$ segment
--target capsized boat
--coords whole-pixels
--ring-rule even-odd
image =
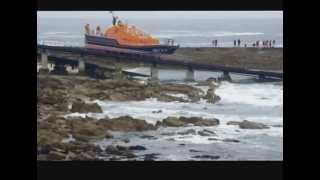
[[[174,44],[174,39],[167,39],[165,43],[160,43],[160,40],[146,33],[140,29],[135,26],[122,23],[119,19],[117,22],[117,17],[113,16],[113,25],[105,30],[105,33],[101,32],[99,25],[94,33],[90,28],[88,23],[84,29],[86,30],[85,37],[85,44],[86,48],[99,49],[103,49],[107,47],[112,47],[145,51],[153,52],[158,53],[171,54],[180,47],[176,44]]]

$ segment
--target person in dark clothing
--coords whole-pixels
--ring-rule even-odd
[[[234,40],[234,48],[236,45],[236,40]]]
[[[215,47],[217,47],[218,41],[219,40],[215,40]]]
[[[238,41],[238,46],[240,47],[241,40],[239,38]]]
[[[272,46],[272,41],[270,39],[269,44],[270,49]]]
[[[273,43],[273,47],[275,47],[275,40],[273,40],[272,45]]]
[[[112,24],[115,25],[116,25],[116,18],[117,17],[113,16],[113,20]]]

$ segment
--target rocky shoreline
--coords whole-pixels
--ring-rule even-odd
[[[81,76],[66,76],[44,75],[38,75],[37,94],[37,134],[38,160],[101,160],[101,155],[105,160],[107,156],[111,160],[119,160],[119,156],[123,158],[136,158],[134,152],[146,148],[141,146],[134,147],[117,145],[108,147],[103,149],[93,143],[99,140],[113,138],[112,131],[131,132],[154,131],[161,127],[183,127],[191,125],[200,126],[215,126],[219,125],[219,119],[204,119],[200,117],[169,117],[157,122],[155,125],[149,124],[144,119],[136,119],[129,116],[125,116],[114,118],[110,118],[106,117],[99,120],[91,117],[67,117],[66,115],[72,113],[103,113],[101,108],[98,104],[90,102],[94,100],[127,101],[141,101],[150,98],[155,98],[159,101],[168,102],[197,102],[203,99],[210,103],[214,103],[220,100],[219,96],[214,94],[215,87],[213,82],[207,82],[210,86],[208,92],[204,92],[200,89],[189,85],[168,83],[168,84],[151,85],[133,80],[96,80]],[[156,157],[156,154],[150,154],[145,157],[145,160],[150,160]],[[188,98],[176,96],[181,94]]]

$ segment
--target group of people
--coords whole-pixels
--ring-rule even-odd
[[[262,41],[257,41],[251,45],[254,47],[258,47],[269,48],[275,47],[275,45],[276,41],[274,40],[266,40]]]
[[[89,24],[86,24],[85,27],[86,34],[91,35],[103,36],[103,34],[99,25],[96,27],[96,30],[92,29],[91,31],[90,26]]]
[[[252,47],[256,47],[271,48],[275,47],[276,41],[274,40],[267,40],[261,41],[259,40],[257,41],[253,43],[252,42]],[[234,47],[241,47],[241,42],[242,42],[239,38],[238,40],[234,40]],[[244,47],[247,47],[248,44],[246,43],[245,42]]]
[[[213,47],[217,47],[218,45],[218,40],[214,40],[212,41]]]

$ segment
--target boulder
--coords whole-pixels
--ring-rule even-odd
[[[153,161],[157,159],[158,157],[157,156],[161,155],[157,153],[152,153],[150,154],[145,154],[144,157],[144,161]]]
[[[196,133],[197,132],[193,129],[189,129],[181,132],[179,132],[176,134],[183,135],[190,135],[188,134],[195,135]]]
[[[50,152],[47,157],[49,161],[50,160],[64,160],[66,158],[66,154],[61,152],[54,151],[50,151]]]
[[[144,120],[136,119],[129,116],[124,116],[120,117],[111,119],[100,119],[97,124],[109,130],[116,131],[123,131],[127,132],[132,131],[139,131],[154,130],[158,129],[153,125],[148,123]]]
[[[238,121],[231,121],[227,122],[227,125],[239,125],[241,123]]]
[[[164,121],[160,122],[158,121],[156,125],[159,126],[179,127],[183,126],[187,126],[188,124],[192,124],[196,126],[215,126],[219,124],[219,120],[214,118],[210,119],[204,119],[200,117],[178,117],[180,118],[174,117],[168,117],[164,119],[162,120]]]
[[[86,113],[92,112],[93,113],[101,113],[103,112],[100,106],[96,103],[86,103],[82,101],[77,101],[72,104],[71,112]]]
[[[212,131],[204,129],[205,130],[199,131],[198,130],[198,134],[201,136],[215,136],[216,134]]]
[[[222,140],[224,142],[233,142],[237,143],[241,141],[238,141],[240,140],[227,138]]]
[[[139,145],[135,145],[137,146],[129,146],[129,150],[147,150],[147,148],[144,148],[146,147]]]
[[[267,129],[270,128],[266,125],[262,123],[259,123],[245,120],[239,123],[239,127],[242,129]]]
[[[213,155],[196,155],[198,156],[194,156],[191,158],[202,159],[211,159],[212,160],[221,158],[219,157],[221,156]]]

